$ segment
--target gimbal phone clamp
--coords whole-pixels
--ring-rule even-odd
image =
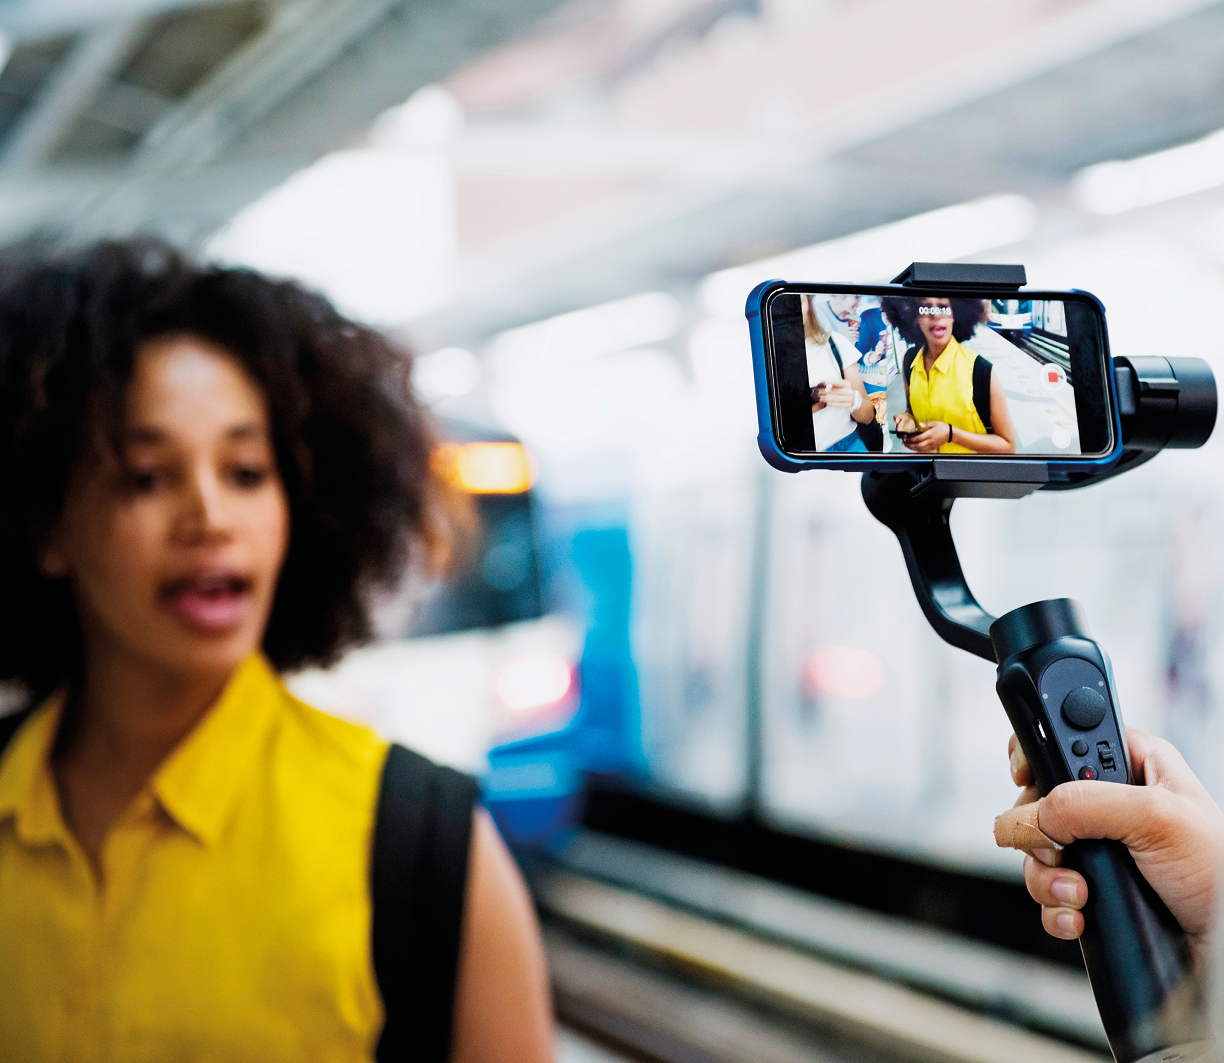
[[[1217,392],[1209,369],[1199,359],[1116,358],[1114,395],[1123,443],[1122,458],[1110,469],[1051,483],[1047,463],[1032,460],[935,458],[921,472],[865,473],[861,489],[869,511],[897,535],[920,607],[934,629],[946,642],[998,664],[997,691],[1031,767],[1040,794],[1074,778],[1134,783],[1112,670],[1107,653],[1091,639],[1081,606],[1067,598],[1025,605],[996,619],[981,607],[966,583],[949,525],[953,503],[960,497],[1018,499],[1038,489],[1072,489],[1098,482],[1143,463],[1165,447],[1200,447],[1214,427]],[[1197,1059],[1205,1050],[1201,995],[1183,931],[1119,842],[1081,839],[1065,849],[1064,862],[1082,873],[1090,886],[1081,949],[1110,1047],[1119,1063]],[[895,282],[945,292],[959,287],[1013,294],[1026,282],[1023,266],[912,264]]]

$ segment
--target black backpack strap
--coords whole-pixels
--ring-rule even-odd
[[[992,364],[980,355],[976,355],[972,370],[972,381],[973,403],[987,433],[992,432],[990,395]]]
[[[31,707],[0,718],[0,755],[2,755],[7,746],[27,719],[32,715],[34,709]]]
[[[902,366],[902,374],[907,388],[908,388],[910,377],[915,359],[920,350],[920,346],[914,345],[909,348],[903,357]]]
[[[371,867],[373,963],[387,1018],[377,1046],[377,1063],[445,1063],[449,1059],[473,812],[479,790],[474,778],[438,765],[399,745],[391,745],[384,767],[374,832]]]
[[[843,361],[832,334],[830,332],[828,343],[841,376],[844,380],[845,374]]]

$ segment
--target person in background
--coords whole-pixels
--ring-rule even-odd
[[[887,327],[881,307],[869,307],[863,311],[859,319],[859,327],[855,345],[862,356],[866,357],[879,350],[883,333]]]
[[[912,333],[917,329],[924,339],[921,345],[907,354],[901,367],[910,411],[898,416],[897,426],[901,440],[908,449],[920,453],[965,453],[1006,454],[1016,452],[1015,432],[1002,384],[990,363],[965,345],[984,316],[982,300],[935,298],[923,298],[912,306],[916,319],[900,331]],[[910,425],[903,421],[910,413],[916,424]]]
[[[875,405],[877,429],[873,434],[876,445],[868,448],[880,451],[884,449],[884,429],[887,423],[887,392],[889,383],[898,371],[893,351],[891,331],[880,306],[872,306],[863,310],[859,322],[859,331],[855,346],[860,355],[858,367],[868,399]]]
[[[811,390],[815,447],[817,451],[842,452],[864,452],[868,449],[859,436],[856,426],[869,424],[875,419],[875,408],[869,400],[856,365],[858,353],[854,346],[822,328],[811,296],[805,294],[801,299],[809,385]]]
[[[0,767],[0,1056],[29,1063],[74,1058],[146,1063],[178,1059],[358,1063],[395,1058],[464,1063],[543,1063],[551,1059],[552,1019],[542,946],[528,893],[488,814],[475,807],[476,783],[292,698],[280,672],[329,661],[370,636],[369,593],[395,584],[406,561],[424,562],[445,545],[444,487],[431,475],[432,425],[410,390],[408,360],[376,332],[341,317],[322,297],[244,270],[196,267],[159,242],[117,242],[0,265],[0,678],[22,684],[36,707],[2,727]],[[406,886],[388,910],[373,907],[385,872]],[[384,806],[379,795],[393,771],[404,783]]]
[[[852,345],[859,342],[861,318],[860,311],[861,297],[854,294],[836,294],[813,304],[817,324],[823,331],[846,337]]]

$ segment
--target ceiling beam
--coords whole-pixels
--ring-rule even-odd
[[[111,81],[135,47],[146,24],[143,20],[129,20],[107,25],[82,35],[62,63],[43,92],[34,102],[4,145],[0,166],[4,170],[28,169],[45,163],[88,106]]]

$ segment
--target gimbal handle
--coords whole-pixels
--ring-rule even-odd
[[[1111,772],[1123,766],[1118,782],[1132,783],[1122,724],[1107,656],[1090,638],[1078,606],[1066,599],[1035,603],[1010,612],[997,621],[981,607],[966,584],[948,522],[955,497],[1021,497],[1044,485],[1045,464],[1038,462],[997,463],[983,471],[991,480],[971,479],[982,463],[936,458],[930,473],[867,473],[861,483],[868,510],[897,535],[918,601],[931,626],[946,642],[1000,665],[997,690],[1030,763],[1040,793],[1077,777],[1096,778],[1084,734],[1118,755],[1107,761]],[[1188,1051],[1202,1036],[1198,990],[1184,933],[1136,867],[1127,849],[1113,841],[1080,841],[1067,849],[1067,861],[1088,879],[1090,892],[1081,947],[1106,1034],[1117,1063],[1149,1063],[1157,1058],[1197,1058]],[[1111,724],[1101,731],[1104,719],[1069,724],[1053,706],[1062,704],[1067,690],[1044,690],[1058,666],[1091,671],[1093,691],[1108,684],[1108,700],[1097,694],[1102,706],[1112,706]]]

